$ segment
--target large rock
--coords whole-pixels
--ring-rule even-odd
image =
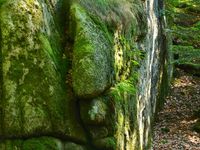
[[[109,39],[99,26],[95,24],[93,20],[89,17],[83,8],[79,5],[75,3],[71,7],[71,22],[73,30],[74,39],[73,60],[73,73],[72,71],[73,87],[74,91],[77,96],[83,98],[89,98],[94,97],[104,92],[111,84],[111,56],[111,48]]]
[[[163,4],[158,0],[148,0],[144,1],[138,0],[76,0],[72,1],[60,0],[0,0],[0,7],[0,83],[0,149],[16,149],[21,150],[32,149],[79,150],[96,149],[127,150],[150,149],[151,127],[158,102],[167,94],[165,88],[168,83],[168,65],[167,36],[163,29],[165,27],[164,20],[160,14]]]
[[[39,138],[31,138],[27,140],[7,140],[0,142],[0,149],[3,150],[38,150],[86,150],[88,149],[84,146],[70,142],[67,142],[65,143],[60,140],[56,138],[48,137],[41,137]]]
[[[77,121],[74,117],[75,112],[71,107],[73,99],[69,97],[66,91],[65,76],[63,69],[66,69],[66,64],[63,58],[63,48],[61,42],[62,37],[57,27],[58,25],[55,21],[54,12],[55,14],[55,6],[59,2],[55,1],[46,2],[42,1],[17,0],[19,1],[6,1],[1,7],[0,15],[1,47],[1,75],[0,85],[2,89],[0,103],[0,116],[1,120],[0,125],[0,137],[25,137],[33,135],[60,134],[69,137],[76,137],[80,140],[84,139],[83,131]]]
[[[49,137],[40,137],[42,138],[37,138],[29,139],[23,142],[22,149],[23,150],[33,150],[31,149],[38,150],[47,150],[51,149],[54,150],[58,150],[63,149],[63,145],[61,141],[57,139]]]

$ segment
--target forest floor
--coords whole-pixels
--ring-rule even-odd
[[[196,111],[200,108],[200,77],[193,76],[182,71],[178,69],[177,74],[172,83],[171,88],[170,94],[167,98],[163,108],[158,114],[158,116],[155,122],[154,129],[153,146],[153,150],[200,150],[200,133],[195,132],[194,129],[195,123],[197,122],[198,118],[197,118],[200,112]]]

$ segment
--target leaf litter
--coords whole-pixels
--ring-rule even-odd
[[[157,118],[154,125],[153,132],[153,150],[200,150],[200,133],[199,133],[193,129],[198,120],[200,120],[200,77],[194,76],[188,74],[181,70],[177,69],[178,73],[171,84],[171,88],[169,96],[166,99],[163,109],[157,114]]]

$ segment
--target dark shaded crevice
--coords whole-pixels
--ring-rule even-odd
[[[71,0],[60,0],[60,1],[56,7],[57,11],[56,9],[56,12],[59,17],[58,22],[60,26],[60,31],[61,33],[65,33],[64,31],[66,30],[66,26],[67,28],[69,24],[69,20],[70,16],[69,14],[70,10]],[[65,36],[64,34],[63,36]]]
[[[55,17],[57,28],[59,32],[61,37],[60,41],[60,45],[62,50],[61,55],[62,53],[62,58],[60,66],[61,67],[60,69],[62,77],[63,82],[64,81],[66,80],[66,76],[68,67],[68,62],[66,58],[64,58],[66,54],[66,42],[68,37],[66,32],[67,30],[69,19],[69,14],[70,4],[71,0],[61,0],[56,4]]]
[[[62,35],[62,40],[61,42],[62,46],[64,49],[64,51],[70,42],[70,37],[69,39],[70,35],[69,37],[70,33],[69,34],[70,19],[70,12],[71,0],[61,0],[61,6],[59,7],[59,11],[57,11],[59,17],[57,18],[60,18],[56,20],[58,20],[58,23],[60,27],[59,30],[60,28],[61,37]],[[65,50],[64,52],[66,52]]]
[[[2,52],[3,54],[2,49],[2,30],[0,26],[0,135],[3,134],[4,134],[4,111],[3,107],[4,109],[4,104],[3,100],[4,100],[3,83],[3,56]],[[1,20],[0,23],[1,25]]]
[[[61,28],[61,29],[63,33],[62,44],[64,48],[64,55],[66,56],[67,64],[66,82],[67,88],[68,86],[67,91],[70,91],[69,94],[72,99],[71,100],[72,106],[74,106],[74,110],[75,118],[78,123],[82,129],[85,135],[87,142],[85,143],[81,143],[79,144],[84,144],[88,150],[96,150],[91,141],[92,141],[91,134],[90,136],[89,132],[86,127],[81,118],[80,109],[80,100],[78,97],[77,99],[73,90],[72,79],[72,70],[73,66],[72,62],[73,58],[73,51],[75,35],[77,33],[73,33],[77,30],[75,30],[76,24],[71,24],[73,23],[75,23],[70,20],[70,12],[71,0],[65,1],[67,0],[62,0],[62,6],[60,16],[63,18],[64,15],[64,20],[61,19],[60,22],[61,20],[60,25],[64,28]],[[76,141],[75,143],[77,143]]]
[[[19,117],[20,116],[19,122],[20,126],[20,130],[22,130],[19,132],[24,133],[24,128],[25,130],[24,126],[25,122],[24,107],[22,106],[24,106],[21,99],[20,100],[18,104],[20,105],[18,106],[20,111],[19,113],[20,113]]]
[[[87,145],[85,146],[89,149],[87,150],[101,150],[99,149],[94,146],[92,137],[89,130],[88,130],[81,117],[80,106],[81,108],[80,103],[80,99],[77,98],[76,103],[76,111],[77,109],[76,115],[79,123],[83,129],[83,130],[85,133],[87,141]]]
[[[107,93],[110,93],[112,87],[114,87],[114,83],[113,85],[111,84],[110,84],[106,87],[105,88],[103,91],[99,92],[93,92],[96,94],[90,95],[85,95],[81,97],[78,98],[80,99],[81,98],[82,101],[89,101],[95,98],[105,96],[109,94]],[[77,94],[76,97],[78,97]]]
[[[128,142],[127,136],[125,132],[125,128],[126,126],[125,121],[127,120],[126,115],[124,115],[124,119],[123,124],[124,127],[123,128],[124,132],[123,130],[124,134],[123,133],[124,138],[124,150],[127,150],[127,140]]]
[[[11,137],[7,136],[0,136],[0,141],[13,140],[22,140],[24,141],[30,139],[37,138],[46,137],[50,137],[58,139],[62,141],[63,142],[70,142],[80,145],[84,145],[86,144],[82,141],[80,141],[69,136],[67,136],[61,133],[54,133],[38,134],[40,133],[36,134],[27,135],[19,136],[11,136],[13,137],[9,136]]]

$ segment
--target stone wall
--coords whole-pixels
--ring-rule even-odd
[[[164,4],[157,0],[148,0],[144,1],[138,0],[73,0],[69,1],[61,0],[0,0],[0,61],[0,150],[14,149],[25,150],[31,149],[58,150],[115,150],[130,150],[149,149],[151,142],[151,127],[156,110],[162,103],[167,91],[169,72],[168,62],[169,58],[168,47],[168,38],[164,29],[166,24],[161,12]]]

